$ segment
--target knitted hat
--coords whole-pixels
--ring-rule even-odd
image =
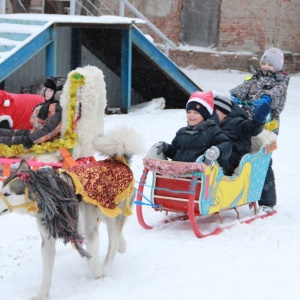
[[[202,92],[198,91],[193,93],[192,93],[187,103],[186,107],[186,111],[193,110],[197,111],[200,115],[201,114],[204,119],[208,119],[212,115],[214,107],[213,99],[213,95],[212,91]]]
[[[267,49],[262,56],[260,62],[260,66],[263,62],[267,62],[273,65],[275,70],[276,71],[280,71],[283,69],[284,59],[284,55],[282,51],[280,49],[276,48],[269,48],[271,49]]]
[[[44,86],[47,88],[49,88],[55,91],[53,92],[56,92],[56,83],[55,78],[54,80],[51,76],[51,78],[47,78],[44,84]]]
[[[228,98],[224,96],[220,95],[219,95],[214,98],[214,104],[215,108],[227,115],[231,112],[232,108],[232,101]]]

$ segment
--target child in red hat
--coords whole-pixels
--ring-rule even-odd
[[[187,118],[187,126],[182,128],[177,131],[176,135],[171,144],[164,142],[160,142],[156,144],[158,156],[162,152],[169,158],[174,161],[195,162],[199,156],[204,154],[210,161],[220,158],[227,158],[230,156],[232,149],[231,141],[229,139],[215,123],[212,119],[208,119],[212,116],[214,108],[214,103],[213,94],[211,91],[203,92],[198,91],[191,94],[186,106]]]

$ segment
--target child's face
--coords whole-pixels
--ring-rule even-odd
[[[224,120],[224,118],[228,115],[225,114],[221,111],[217,109],[216,108],[216,112],[219,118],[219,120],[220,122]]]
[[[270,71],[274,72],[275,70],[274,66],[271,64],[267,62],[263,62],[261,65],[261,69],[264,75],[266,75],[267,72]]]
[[[187,119],[188,123],[190,126],[194,126],[203,121],[204,119],[201,114],[200,115],[197,111],[193,110],[189,110],[187,113]]]
[[[45,99],[47,100],[51,99],[54,93],[54,90],[50,89],[51,88],[46,88],[45,93]]]

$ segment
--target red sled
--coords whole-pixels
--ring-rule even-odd
[[[226,228],[233,226],[232,222],[228,225],[224,224],[222,214],[226,212],[234,212],[235,218],[235,223],[249,223],[258,218],[263,218],[273,215],[276,211],[268,213],[259,213],[257,207],[257,202],[260,198],[270,161],[272,152],[266,153],[265,148],[261,148],[260,151],[254,154],[248,154],[243,157],[238,168],[238,175],[229,176],[225,176],[222,169],[216,161],[210,167],[203,163],[203,155],[194,163],[176,162],[165,160],[161,160],[149,158],[144,159],[144,169],[139,184],[137,192],[136,209],[137,218],[140,225],[146,229],[151,229],[158,226],[161,222],[155,225],[149,225],[145,220],[143,212],[143,206],[151,206],[154,211],[166,212],[167,216],[163,221],[164,224],[180,220],[189,220],[195,235],[199,238],[218,234]],[[201,221],[215,215],[219,218],[221,225],[208,232],[202,229],[203,225]],[[145,194],[145,186],[149,191],[149,198]]]

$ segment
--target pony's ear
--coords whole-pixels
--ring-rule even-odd
[[[17,170],[17,172],[25,171],[29,171],[30,169],[30,167],[26,160],[22,159],[19,166]]]

